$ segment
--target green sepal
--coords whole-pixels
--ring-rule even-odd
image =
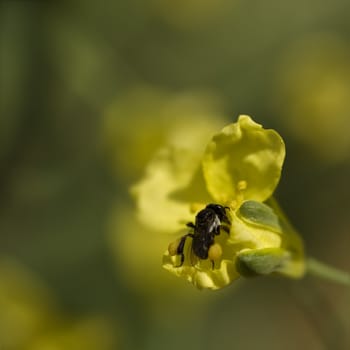
[[[283,232],[279,218],[275,213],[272,208],[263,203],[255,201],[250,200],[244,202],[240,207],[237,214],[244,222],[264,228],[278,233],[282,233]]]
[[[242,276],[247,277],[252,277],[262,275],[267,275],[278,270],[282,269],[286,262],[288,262],[290,257],[288,252],[283,249],[279,248],[265,248],[259,249],[246,250],[242,252],[237,255],[236,266],[237,270]]]

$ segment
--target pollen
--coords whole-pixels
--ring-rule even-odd
[[[228,202],[227,201],[227,205],[231,210],[235,210],[238,206],[238,202],[235,198],[234,200],[232,200]]]
[[[173,256],[177,255],[177,249],[179,245],[180,241],[178,238],[177,240],[169,244],[168,249],[168,251],[170,256]]]
[[[215,243],[211,246],[210,247],[208,253],[208,258],[213,261],[214,260],[219,260],[222,255],[222,248],[220,244],[219,243]]]
[[[243,191],[247,189],[247,181],[243,180],[242,180],[238,182],[237,186],[237,190],[239,191]]]

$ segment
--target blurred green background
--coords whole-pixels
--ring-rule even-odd
[[[215,125],[213,133],[242,114],[248,114],[266,127],[277,129],[286,141],[287,157],[277,197],[305,239],[307,253],[337,267],[350,271],[350,215],[350,2],[345,0],[307,1],[179,0],[33,1],[5,0],[0,3],[0,253],[0,350],[121,349],[315,349],[346,349],[350,347],[350,293],[346,288],[308,278],[298,282],[269,278],[240,281],[219,292],[201,292],[161,270],[161,256],[169,240],[148,231],[135,221],[134,205],[127,189],[143,176],[145,166],[152,155],[170,136],[175,120],[192,125],[208,119]]]

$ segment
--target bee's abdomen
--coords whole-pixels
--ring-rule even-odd
[[[192,244],[192,248],[195,255],[201,259],[207,259],[208,257],[208,253],[210,246],[215,242],[213,241],[215,240],[206,238],[207,239],[201,239],[197,237],[196,236],[193,240]]]

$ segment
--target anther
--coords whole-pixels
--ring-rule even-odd
[[[222,248],[220,244],[218,243],[214,243],[214,244],[210,246],[208,253],[208,258],[213,261],[216,260],[220,259],[222,255]]]
[[[239,191],[243,191],[247,189],[247,181],[243,180],[240,180],[237,185],[237,190]]]

